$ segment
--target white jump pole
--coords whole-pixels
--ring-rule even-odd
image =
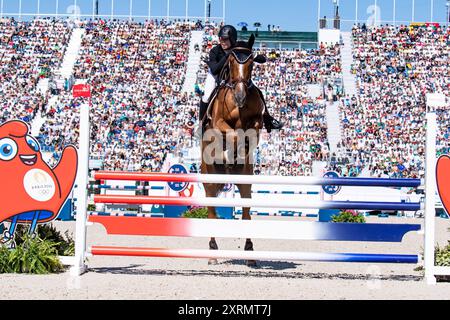
[[[427,122],[426,139],[426,173],[425,196],[425,220],[424,233],[425,231],[424,240],[424,256],[425,278],[427,284],[436,284],[435,271],[435,260],[434,256],[435,252],[434,245],[435,247],[435,205],[436,183],[436,174],[435,170],[436,166],[436,146],[437,124],[437,120],[436,113],[432,112],[427,112],[426,117]]]
[[[78,276],[82,274],[86,271],[85,259],[86,253],[86,236],[87,210],[88,188],[89,152],[90,134],[89,105],[83,103],[80,107],[80,129],[79,142],[78,165],[78,175],[77,184],[78,186],[75,194],[77,199],[76,220],[75,256],[75,262],[70,271],[71,275]]]

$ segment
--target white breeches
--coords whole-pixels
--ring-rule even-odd
[[[202,100],[205,104],[206,103],[209,101],[210,97],[216,86],[216,81],[213,75],[209,72],[207,75],[206,82],[205,80],[204,94],[202,98]]]

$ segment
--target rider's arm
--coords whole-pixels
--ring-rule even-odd
[[[209,56],[209,60],[207,63],[213,75],[219,75],[219,74],[223,68],[227,60],[228,56],[228,54],[218,61],[218,56],[215,50],[211,50]]]

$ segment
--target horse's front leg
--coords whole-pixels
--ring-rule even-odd
[[[206,196],[209,197],[217,197],[219,191],[223,189],[224,185],[225,184],[204,184]],[[217,213],[215,207],[208,207],[208,219],[217,219]],[[214,237],[212,237],[211,239],[210,237],[209,248],[211,250],[218,250],[218,246]],[[212,258],[208,260],[208,264],[213,265],[218,263],[217,259]]]
[[[251,198],[251,184],[238,184],[237,186],[239,190],[242,199],[243,198]],[[250,209],[249,207],[245,207],[244,209],[243,207],[243,214],[242,219],[245,220],[251,220]],[[246,241],[244,249],[246,251],[253,251],[253,244],[250,238],[247,238]],[[256,261],[254,260],[247,260],[247,266],[256,266]],[[244,174],[253,174],[247,172]]]

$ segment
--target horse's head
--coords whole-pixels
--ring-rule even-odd
[[[248,91],[252,84],[251,79],[253,64],[255,58],[252,49],[256,37],[252,34],[248,42],[242,41],[237,41],[235,47],[232,51],[228,60],[230,73],[229,84],[233,90],[235,103],[241,109],[245,104]]]

